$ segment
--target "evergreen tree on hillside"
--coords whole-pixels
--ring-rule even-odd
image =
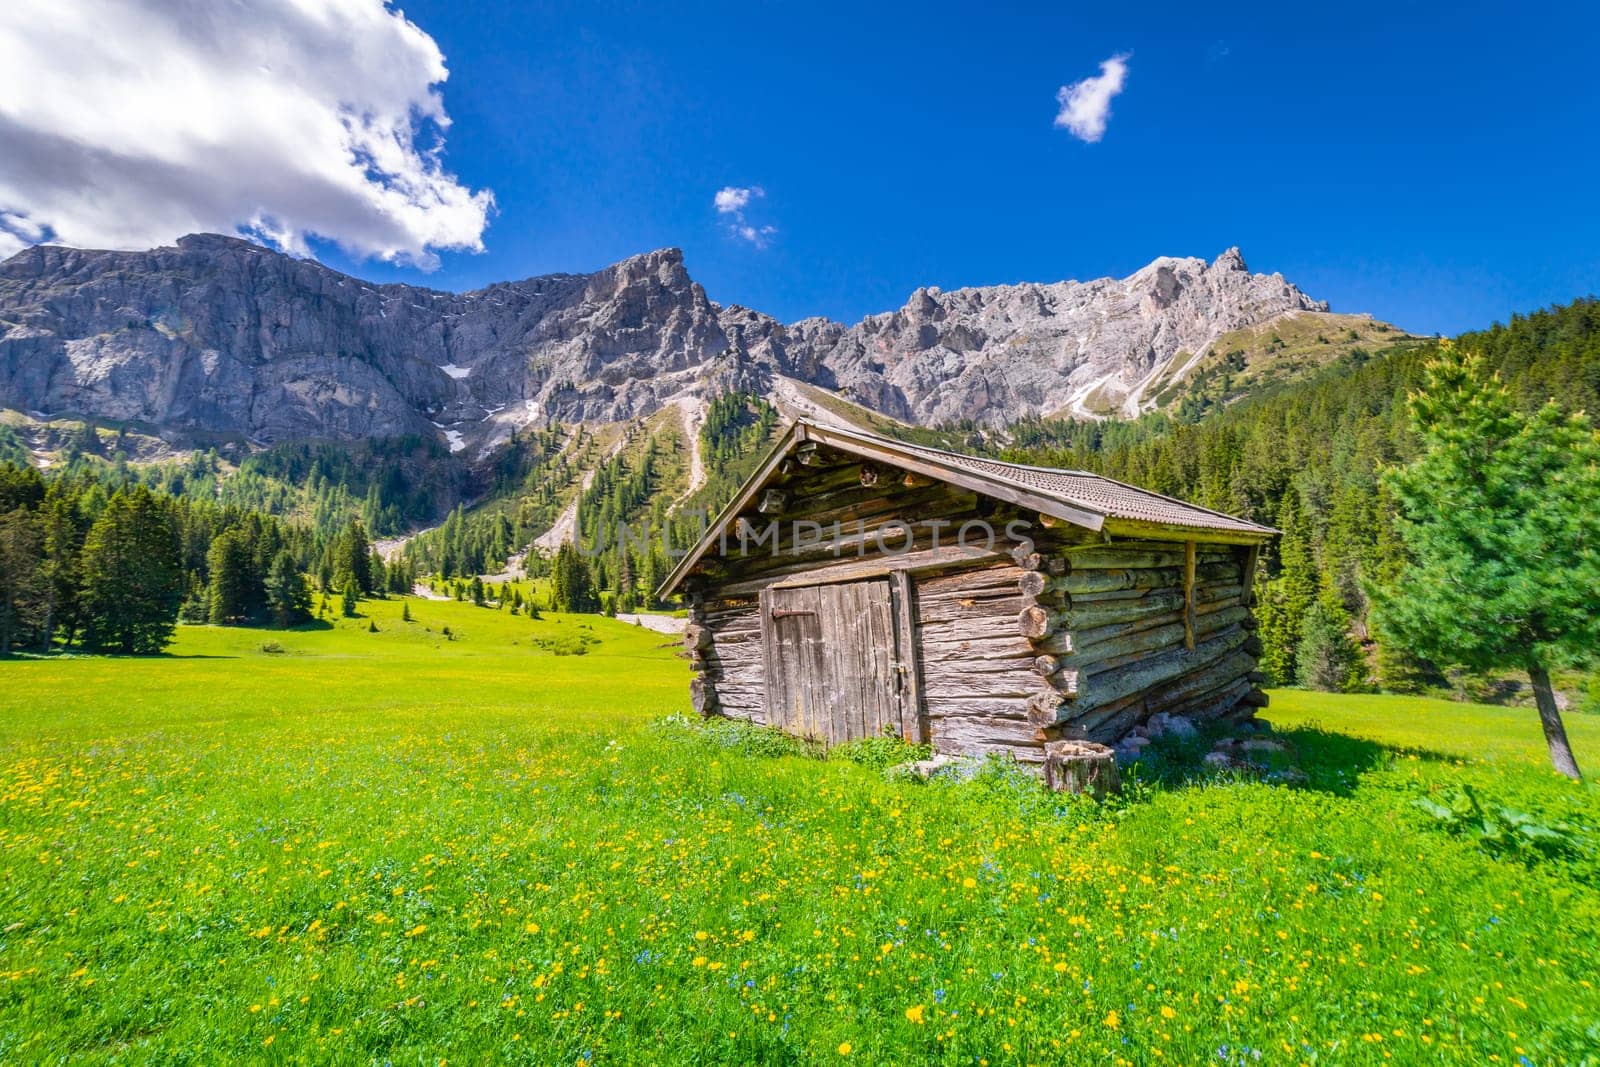
[[[591,613],[599,610],[599,603],[589,565],[571,542],[564,542],[558,550],[553,569],[551,602],[552,610],[563,612]]]
[[[1384,691],[1402,693],[1418,693],[1447,684],[1447,679],[1438,668],[1409,649],[1399,636],[1385,632],[1382,619],[1375,611],[1369,619],[1369,630],[1375,645],[1374,665],[1377,685]],[[1401,580],[1410,561],[1394,518],[1395,504],[1389,491],[1381,486],[1377,506],[1380,517],[1371,578],[1367,584],[1382,587],[1396,587]]]
[[[44,617],[41,628],[41,650],[49,651],[59,630],[69,645],[77,629],[79,618],[79,559],[86,530],[71,499],[53,491],[44,502],[41,514],[43,541],[40,577],[44,582]]]
[[[265,586],[267,604],[279,626],[287,627],[306,621],[311,617],[311,593],[303,575],[290,552],[282,549],[273,560]]]
[[[1399,507],[1399,530],[1410,558],[1391,583],[1373,590],[1381,627],[1433,660],[1483,670],[1521,669],[1529,674],[1553,766],[1572,779],[1580,776],[1550,684],[1549,669],[1592,661],[1600,644],[1600,436],[1583,415],[1565,415],[1552,400],[1530,415],[1517,412],[1508,388],[1486,374],[1481,358],[1447,343],[1428,367],[1423,388],[1410,397],[1411,421],[1424,451],[1412,464],[1389,471],[1385,480]]]
[[[214,539],[207,555],[207,565],[210,575],[208,590],[208,619],[214,626],[242,622],[250,617],[253,603],[258,597],[254,587],[253,554],[243,531],[235,529],[223,532]]]
[[[0,515],[0,655],[10,654],[14,644],[29,634],[42,617],[46,585],[40,569],[44,548],[43,534],[35,513],[21,506]]]
[[[1340,593],[1326,574],[1321,593],[1304,616],[1301,637],[1295,653],[1296,681],[1303,687],[1332,692],[1357,690],[1364,684],[1364,672],[1360,649],[1351,633],[1351,620]]]
[[[180,604],[179,617],[182,622],[193,624],[204,624],[210,621],[209,597],[206,584],[202,581],[199,572],[189,571],[187,579],[186,591]]]
[[[82,554],[82,599],[86,621],[85,642],[92,649],[142,655],[161,651],[171,640],[183,591],[183,577],[178,550],[178,532],[168,506],[143,486],[115,493],[86,536]]]
[[[339,583],[341,587],[345,584],[341,578],[353,578],[362,594],[373,592],[373,577],[371,567],[371,548],[364,525],[358,520],[352,520],[341,536],[338,556],[334,566],[336,576],[341,576]]]
[[[0,470],[0,512],[10,512],[20,508],[32,511],[44,500],[46,493],[46,484],[40,472],[31,466],[23,466],[7,463]]]
[[[1285,496],[1279,520],[1282,532],[1278,547],[1279,567],[1278,576],[1267,583],[1264,596],[1259,601],[1260,636],[1263,646],[1260,665],[1276,685],[1290,684],[1299,678],[1296,655],[1301,645],[1305,619],[1315,600],[1316,572],[1309,539],[1308,523],[1299,505],[1299,494],[1292,490]]]

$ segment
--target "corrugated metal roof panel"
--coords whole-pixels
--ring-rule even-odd
[[[911,444],[852,429],[818,425],[818,430],[861,438],[883,448],[918,456],[928,461],[957,467],[978,476],[1037,493],[1112,518],[1192,529],[1271,536],[1276,530],[1089,472],[1021,465]]]

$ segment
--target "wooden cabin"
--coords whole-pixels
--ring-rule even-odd
[[[1258,549],[1275,530],[1089,473],[1002,463],[803,420],[793,423],[755,474],[662,583],[660,595],[683,592],[690,612],[685,639],[696,673],[690,692],[699,713],[745,719],[832,743],[892,731],[951,755],[1003,751],[1039,763],[1050,740],[1117,741],[1158,711],[1206,719],[1244,719],[1264,704],[1250,601]]]

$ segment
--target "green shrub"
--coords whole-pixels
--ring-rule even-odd
[[[909,742],[897,734],[886,733],[878,736],[861,738],[836,745],[827,751],[829,758],[839,758],[874,769],[883,770],[901,764],[927,759],[932,755],[932,746],[928,744],[917,744]]]

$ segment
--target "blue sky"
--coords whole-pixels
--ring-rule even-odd
[[[440,90],[449,121],[443,156],[451,221],[397,224],[391,206],[354,222],[344,248],[442,249],[434,231],[482,239],[483,252],[441,251],[433,273],[346,254],[324,239],[301,243],[331,264],[364,276],[460,289],[544,272],[589,270],[648,249],[677,245],[714,300],[745,304],[790,320],[816,313],[846,320],[899,306],[913,288],[1127,274],[1159,254],[1208,257],[1237,244],[1254,271],[1278,271],[1337,310],[1369,311],[1418,332],[1455,332],[1600,289],[1600,88],[1594,72],[1600,17],[1593,6],[1434,4],[856,5],[470,4],[417,0],[403,14],[435,42],[450,73]],[[261,232],[328,233],[349,201],[335,168],[277,175],[274,162],[317,152],[292,140],[318,118],[310,85],[340,106],[371,82],[375,111],[404,113],[434,77],[427,43],[364,0],[331,0],[354,47],[310,40],[299,52],[262,61],[246,46],[314,30],[225,26],[203,39],[174,21],[172,49],[190,45],[226,79],[277,70],[284,95],[231,93],[269,102],[241,125],[238,146],[180,166],[218,169],[195,184],[211,199],[238,183],[240,204],[161,205],[172,179],[47,204],[59,183],[20,178],[20,148],[0,172],[1,247],[41,238],[124,246],[268,205]],[[166,111],[133,96],[131,81],[105,82],[102,104],[63,116],[43,109],[90,98],[86,62],[74,65],[74,93],[40,91],[33,120],[54,132],[81,121],[80,139],[102,153],[112,133],[90,123],[123,100],[157,116],[136,140],[188,145],[171,116],[201,99],[230,96],[226,82],[173,88]],[[1089,144],[1053,124],[1060,87],[1093,76],[1116,54],[1129,57],[1102,139]],[[762,188],[743,210],[764,247],[738,237],[712,200],[722,187]],[[116,221],[161,218],[142,231],[73,223],[89,202],[117,206]],[[141,35],[102,30],[77,48],[112,49]],[[471,194],[486,189],[496,203],[485,230]],[[60,57],[63,39],[40,34],[42,55]],[[139,17],[147,28],[166,15],[156,2]],[[114,167],[113,184],[140,168]]]

